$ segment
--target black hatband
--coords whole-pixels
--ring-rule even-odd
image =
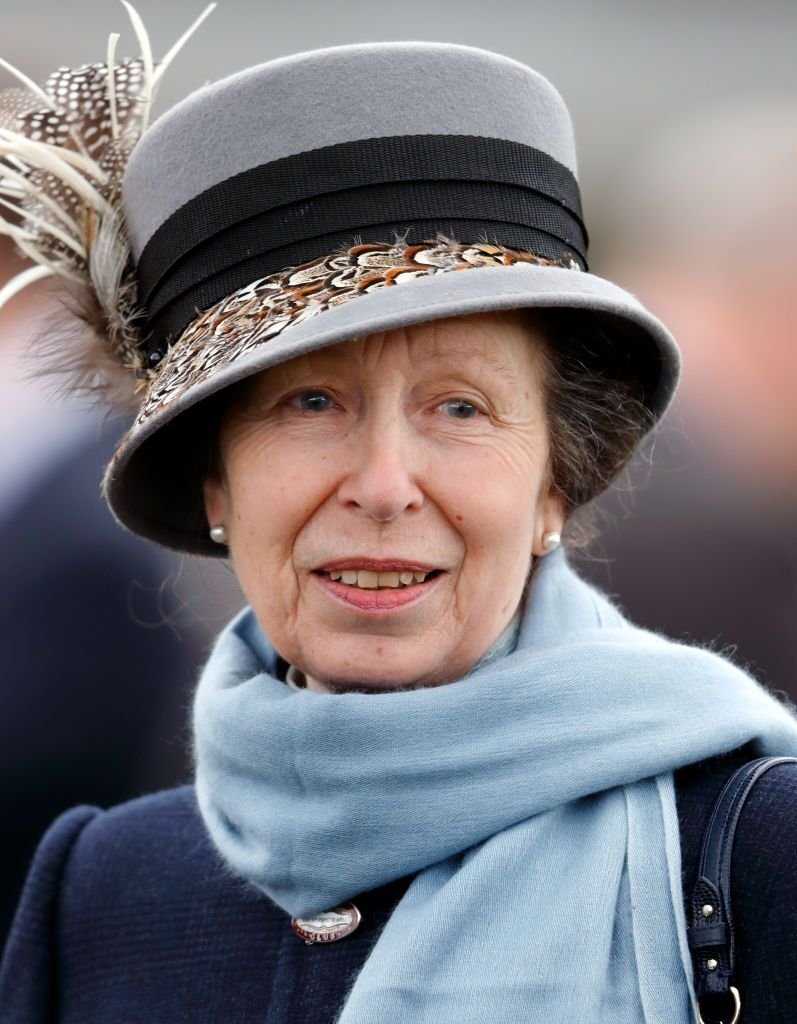
[[[529,250],[552,260],[573,259],[586,270],[587,235],[582,222],[578,186],[571,172],[545,153],[516,142],[471,136],[421,135],[362,140],[323,148],[261,165],[214,186],[185,204],[161,225],[144,248],[138,265],[139,301],[147,311],[146,348],[163,350],[199,312],[256,279],[360,241],[394,242],[396,234],[406,235],[409,244],[433,237],[438,230],[461,241],[486,241]]]

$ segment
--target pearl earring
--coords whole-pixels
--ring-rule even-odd
[[[225,525],[215,525],[210,528],[209,533],[211,539],[218,544],[226,544],[228,539],[227,531]]]
[[[546,552],[548,552],[559,546],[561,542],[561,535],[557,532],[551,531],[543,534],[542,543]]]

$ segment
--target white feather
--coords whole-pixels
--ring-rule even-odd
[[[77,222],[57,203],[49,196],[38,189],[24,175],[3,166],[1,181],[8,178],[17,179],[22,187],[22,194],[36,200],[45,206],[64,223],[71,228],[75,237],[80,237],[80,228]]]
[[[35,236],[26,232],[24,229],[10,223],[0,216],[0,233],[12,238],[16,243],[21,239],[25,241],[35,242]]]
[[[98,183],[103,184],[107,183],[107,175],[97,163],[90,156],[76,153],[72,150],[49,143],[39,143],[74,168],[92,176]]]
[[[111,33],[109,36],[107,58],[107,89],[112,128],[112,135],[115,140],[119,138],[119,131],[116,102],[115,77],[115,52],[116,46],[120,37],[118,33]]]
[[[89,269],[93,285],[99,302],[106,314],[112,317],[118,314],[117,301],[122,274],[129,259],[130,250],[121,217],[114,216],[101,219],[90,252]]]
[[[19,80],[23,85],[37,96],[50,109],[57,110],[54,100],[49,96],[45,90],[18,69],[2,58],[0,58],[0,67],[3,67]]]
[[[36,166],[36,162],[31,165],[30,146],[39,147],[57,157],[75,169],[91,175],[101,184],[105,184],[108,176],[90,156],[77,153],[63,147],[37,140],[33,140],[22,134],[5,128],[0,128],[0,139],[4,139],[8,145],[12,146],[21,140],[28,144],[25,151],[29,154],[26,160],[29,165]],[[22,159],[19,153],[15,153],[12,148],[11,155],[16,156],[18,160]]]
[[[42,252],[31,238],[0,217],[0,234],[6,234],[13,238],[14,242],[21,252],[34,262],[45,266],[57,275],[69,278],[74,281],[83,283],[83,279],[64,263],[51,260],[46,254]]]
[[[141,116],[140,130],[142,134],[146,131],[148,124],[153,92],[153,57],[148,34],[138,13],[128,0],[120,0],[127,11],[141,49],[141,57],[144,67],[143,108]]]
[[[135,409],[138,393],[148,383],[141,345],[142,310],[137,304],[137,285],[121,201],[121,178],[127,156],[147,127],[156,85],[187,40],[217,5],[212,2],[168,52],[156,72],[149,38],[140,16],[128,0],[122,0],[142,51],[133,76],[117,80],[116,46],[120,35],[111,32],[108,40],[105,88],[74,115],[58,106],[52,97],[6,61],[0,61],[47,109],[55,112],[58,129],[73,140],[75,149],[35,140],[20,132],[0,127],[0,197],[0,208],[13,210],[20,223],[11,223],[0,214],[0,233],[10,235],[20,252],[36,264],[15,277],[0,290],[0,306],[32,281],[55,276],[62,288],[56,297],[70,310],[67,317],[62,308],[37,327],[35,340],[44,373],[68,377],[67,390],[98,394],[104,401]],[[103,121],[105,150],[92,159],[81,133]],[[82,76],[82,69],[63,68],[59,83],[71,89]],[[120,94],[124,88],[126,100],[136,100],[122,121]],[[35,122],[28,119],[18,122],[33,135]]]
[[[11,298],[30,284],[45,277],[53,275],[56,272],[46,266],[38,265],[26,270],[18,274],[6,283],[0,290],[0,309],[9,302]]]
[[[42,168],[51,172],[85,200],[91,206],[101,212],[110,212],[111,208],[109,203],[89,181],[78,173],[65,161],[55,153],[51,151],[52,147],[27,139],[23,136],[0,128],[0,153],[16,153],[29,160],[33,166]]]
[[[56,226],[31,211],[26,211],[25,219],[38,225],[41,229],[59,240],[84,260],[88,257],[85,247],[78,241],[71,237]],[[18,211],[16,206],[0,198],[0,205],[10,209],[16,213]]]
[[[153,96],[165,72],[184,45],[192,35],[215,8],[218,4],[214,2],[209,4],[196,20],[176,42],[162,59],[154,72],[152,84]]]

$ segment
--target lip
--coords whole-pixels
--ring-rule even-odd
[[[364,569],[378,572],[401,571],[429,572],[441,569],[442,566],[398,558],[375,559],[364,556],[357,556],[334,560],[317,567],[314,572],[323,572],[340,571],[348,569]]]
[[[319,572],[312,572],[311,576],[328,596],[352,609],[371,615],[385,615],[394,614],[411,604],[415,604],[423,600],[435,591],[439,582],[446,575],[443,571],[428,581],[397,588],[371,589],[362,589],[331,580],[329,576]],[[368,569],[362,562],[350,561],[350,565]],[[400,564],[405,568],[410,568],[412,563],[390,563],[391,567]],[[428,571],[423,568],[416,571]]]

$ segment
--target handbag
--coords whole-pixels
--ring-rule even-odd
[[[745,803],[756,782],[774,766],[787,762],[797,762],[795,757],[775,756],[758,758],[743,765],[731,775],[716,800],[702,839],[697,877],[689,904],[688,944],[693,957],[696,995],[698,1000],[700,1024],[739,1024],[742,1000],[735,980],[735,940],[731,901],[731,869],[733,844],[737,826]],[[709,1007],[714,1015],[719,1011],[723,1016],[704,1018],[703,1014]]]

